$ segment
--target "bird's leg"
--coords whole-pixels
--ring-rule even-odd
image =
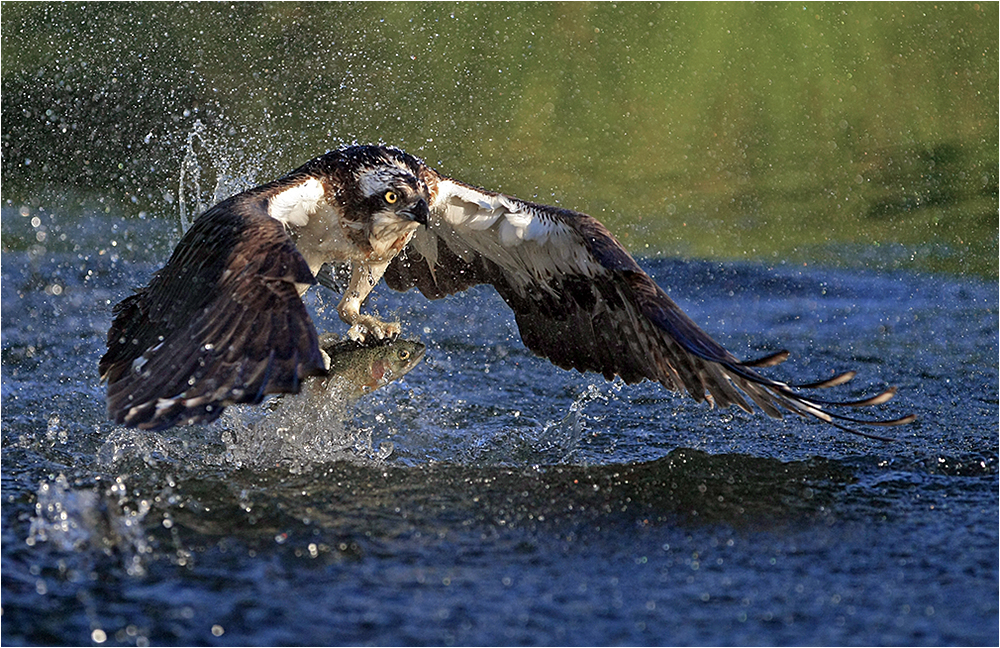
[[[397,336],[401,330],[399,322],[384,322],[373,316],[360,314],[360,307],[383,275],[388,265],[388,261],[371,263],[364,261],[352,261],[352,269],[350,282],[337,307],[338,313],[343,321],[351,326],[347,336],[362,343],[370,333],[379,339]]]

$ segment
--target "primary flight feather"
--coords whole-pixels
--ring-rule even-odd
[[[260,402],[267,393],[297,392],[302,378],[328,370],[316,330],[300,297],[326,264],[350,264],[350,277],[337,308],[353,339],[395,337],[401,326],[360,312],[362,304],[380,279],[395,290],[417,289],[432,300],[480,284],[491,284],[513,311],[525,346],[561,367],[594,372],[631,383],[649,379],[701,401],[752,411],[751,402],[772,417],[785,410],[812,417],[868,437],[844,424],[896,425],[911,422],[912,416],[888,420],[860,420],[830,411],[829,406],[863,407],[885,403],[895,390],[855,402],[834,402],[807,397],[802,390],[834,386],[853,378],[853,372],[797,388],[765,377],[756,370],[785,360],[787,351],[744,363],[712,339],[665,294],[600,222],[584,213],[530,202],[470,186],[437,173],[421,160],[390,146],[349,146],[321,155],[280,179],[233,196],[200,215],[165,265],[146,286],[117,305],[99,373],[107,385],[108,416],[117,423],[148,429],[215,420],[227,404]]]

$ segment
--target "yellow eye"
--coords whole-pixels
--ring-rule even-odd
[[[409,351],[407,350],[400,350],[398,354],[399,358],[404,361],[408,359],[410,355]]]
[[[388,190],[384,195],[385,201],[389,204],[393,204],[397,202],[398,198],[398,194],[392,190]]]

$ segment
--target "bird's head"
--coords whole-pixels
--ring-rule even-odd
[[[394,223],[407,224],[426,224],[429,212],[428,202],[429,196],[426,186],[417,176],[407,170],[392,166],[376,166],[362,169],[357,178],[359,192],[358,197],[360,204],[356,206],[363,213],[372,215],[373,226],[378,225],[388,226]]]
[[[421,177],[426,167],[422,161],[394,147],[388,146],[348,146],[337,151],[341,168],[346,171],[341,198],[345,211],[352,216],[364,216],[378,218],[388,223],[395,220],[411,223],[426,224],[430,197],[426,184]]]
[[[386,246],[399,245],[399,239],[408,238],[421,224],[426,225],[429,214],[430,193],[422,176],[425,165],[418,159],[394,147],[382,146],[354,146],[341,149],[337,152],[342,170],[347,172],[338,195],[342,205],[344,218],[357,224],[377,254]]]

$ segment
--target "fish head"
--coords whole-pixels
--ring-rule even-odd
[[[405,340],[397,339],[374,348],[374,352],[369,369],[369,374],[378,387],[400,378],[414,368],[424,356],[426,349],[425,345],[414,340]]]
[[[325,381],[326,389],[334,389],[350,398],[356,398],[380,388],[410,372],[422,359],[426,350],[426,346],[416,340],[395,339],[376,340],[363,344],[350,340],[321,343],[330,360],[328,376]]]

